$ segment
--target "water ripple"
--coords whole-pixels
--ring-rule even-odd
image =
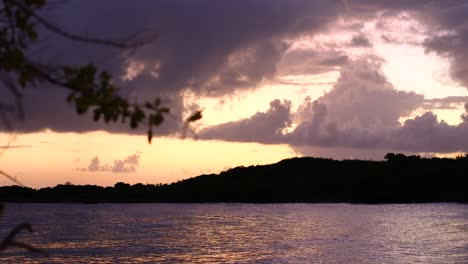
[[[0,255],[0,263],[468,263],[468,205],[452,204],[382,205],[318,204],[270,204],[266,205],[240,204],[100,204],[94,205],[72,204],[8,204],[0,225],[0,231],[3,235],[17,223],[25,221],[32,223],[37,232],[30,234],[21,234],[18,238],[22,241],[38,245],[51,253],[51,258],[43,258],[18,250],[10,249]]]

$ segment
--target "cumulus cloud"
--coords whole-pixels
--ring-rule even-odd
[[[278,142],[289,143],[295,145],[336,145],[365,147],[374,141],[372,134],[382,130],[394,128],[399,124],[399,118],[409,114],[423,103],[423,96],[410,92],[397,91],[388,81],[380,70],[382,62],[379,58],[373,57],[351,62],[341,70],[340,77],[332,90],[313,102],[308,97],[293,115],[290,109],[290,103],[282,104],[278,99],[270,103],[270,109],[264,113],[258,113],[249,118],[207,128],[201,132],[202,138],[214,138],[238,141]],[[293,131],[285,135],[281,131],[290,126],[293,121],[298,125]]]
[[[297,111],[293,114],[287,107],[280,111],[274,111],[273,102],[269,111],[265,113],[258,113],[250,118],[206,128],[202,133],[205,138],[213,138],[237,141],[253,141],[267,143],[282,143],[289,144],[299,150],[308,147],[330,147],[338,149],[372,150],[384,152],[385,150],[415,152],[445,152],[468,151],[468,141],[465,136],[468,131],[468,122],[466,122],[468,111],[468,104],[465,105],[466,111],[464,122],[456,126],[449,125],[443,121],[438,121],[436,115],[430,112],[425,113],[412,119],[408,119],[402,124],[398,121],[402,117],[409,116],[413,111],[428,104],[449,103],[457,103],[465,98],[454,97],[425,100],[422,95],[411,92],[400,91],[394,88],[381,71],[382,61],[376,57],[368,57],[351,62],[341,70],[340,77],[331,91],[314,101],[308,98],[299,106]],[[290,133],[277,133],[293,123],[297,125]],[[261,122],[267,119],[271,122]]]
[[[383,61],[377,57],[367,57],[355,61],[341,70],[339,78],[333,89],[322,97],[317,100],[328,106],[330,119],[341,124],[355,124],[360,127],[367,128],[388,128],[397,124],[399,117],[408,115],[420,105],[423,101],[423,96],[413,92],[397,91],[387,79],[381,70]]]
[[[258,112],[249,118],[239,120],[209,127],[203,130],[199,134],[200,138],[205,139],[220,139],[228,141],[246,141],[251,142],[274,143],[281,142],[284,135],[283,130],[291,125],[291,102],[286,100],[283,101],[277,100],[270,102],[270,108],[265,112]]]
[[[399,124],[400,117],[408,116],[411,112],[420,107],[431,108],[442,108],[452,104],[458,104],[464,101],[466,97],[451,97],[436,99],[426,99],[421,95],[415,93],[396,90],[380,71],[381,62],[373,60],[369,61],[361,60],[351,64],[341,72],[341,76],[335,86],[330,92],[313,102],[306,100],[296,114],[296,119],[299,123],[296,129],[286,136],[290,139],[286,142],[297,146],[312,146],[366,149],[396,150],[412,152],[445,152],[468,151],[468,141],[466,137],[468,125],[467,120],[456,126],[449,125],[443,121],[438,121],[436,115],[431,112],[427,112],[412,119],[406,120],[403,124]],[[468,104],[465,104],[465,109],[468,114]]]
[[[427,152],[436,153],[447,153],[460,151],[464,152],[468,152],[468,141],[465,136],[468,132],[468,121],[465,113],[463,116],[465,121],[458,125],[450,125],[443,121],[438,121],[437,116],[431,112],[427,112],[412,119],[406,120],[403,125],[400,125],[383,130],[341,126],[337,123],[326,123],[321,129],[317,129],[317,123],[313,126],[307,123],[299,125],[297,129],[287,136],[291,136],[292,140],[285,142],[297,147],[331,147],[341,149],[346,148],[355,150],[378,151],[403,151],[411,153]]]
[[[112,167],[111,166],[111,171],[114,173],[134,173],[139,165],[139,162],[141,154],[141,152],[136,152],[138,153],[133,154],[122,160],[114,160],[114,163]]]
[[[140,158],[142,153],[139,151],[129,156],[124,159],[115,159],[112,165],[106,164],[102,164],[98,155],[92,158],[87,168],[78,168],[75,170],[83,171],[96,172],[100,171],[101,173],[106,171],[114,173],[132,173],[136,172],[136,171],[140,164],[139,165]],[[80,160],[78,159],[74,161],[76,163]]]
[[[395,130],[388,138],[388,145],[399,149],[408,150],[415,150],[423,152],[445,152],[468,151],[468,141],[466,138],[468,131],[468,123],[464,122],[456,126],[449,125],[443,121],[438,121],[436,115],[430,112],[427,112],[422,115],[406,121],[403,126]]]
[[[89,163],[87,170],[91,172],[102,170],[102,166],[101,168],[99,158],[100,157],[96,156],[90,161],[90,165]]]
[[[291,144],[300,145],[335,146],[365,148],[378,144],[379,136],[389,130],[399,125],[399,117],[408,115],[423,103],[423,96],[412,92],[405,92],[396,90],[381,72],[382,61],[374,56],[365,59],[354,61],[342,70],[340,77],[332,90],[315,101],[306,100],[299,108],[296,114],[297,128],[288,135]]]

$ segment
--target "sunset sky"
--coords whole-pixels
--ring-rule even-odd
[[[174,115],[155,131],[157,136],[151,145],[146,140],[145,129],[131,130],[122,125],[108,125],[93,122],[91,116],[78,116],[66,101],[67,92],[61,88],[44,85],[25,88],[24,93],[25,121],[14,121],[15,133],[6,133],[4,125],[0,123],[0,153],[6,149],[0,159],[0,169],[14,176],[26,185],[32,187],[54,186],[61,183],[111,185],[121,181],[131,183],[166,183],[207,173],[217,173],[230,167],[273,163],[285,158],[301,156],[382,159],[388,151],[429,156],[451,156],[468,151],[468,1],[462,0],[244,0],[240,1],[208,0],[84,1],[74,0],[51,6],[42,15],[69,32],[117,40],[132,36],[138,40],[157,39],[136,50],[122,50],[70,41],[41,29],[40,40],[31,51],[32,56],[47,63],[79,65],[93,63],[112,72],[115,80],[131,101],[159,96]],[[195,109],[204,109],[201,121],[188,128],[179,122]],[[13,97],[0,85],[0,101],[7,102]],[[0,178],[0,185],[11,185],[11,181]]]

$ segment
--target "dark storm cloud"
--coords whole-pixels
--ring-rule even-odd
[[[282,0],[268,1],[224,1],[206,0],[194,1],[174,0],[132,2],[120,0],[121,1],[100,1],[91,3],[86,1],[69,1],[43,14],[52,21],[63,26],[65,30],[91,36],[112,39],[118,39],[137,33],[137,38],[143,39],[157,31],[159,37],[156,41],[133,52],[124,52],[107,47],[100,47],[90,44],[80,44],[44,32],[41,42],[34,49],[32,54],[41,61],[77,65],[93,62],[111,71],[118,78],[126,75],[129,66],[137,66],[132,80],[121,81],[121,86],[126,87],[122,92],[131,98],[146,98],[158,95],[169,99],[168,104],[176,115],[183,113],[184,103],[181,95],[188,90],[202,96],[216,96],[229,94],[239,90],[253,89],[263,80],[273,78],[277,70],[277,65],[288,46],[288,41],[300,35],[313,34],[321,30],[338,16],[343,6],[342,1],[308,0],[286,1]],[[88,118],[78,118],[73,113],[73,109],[63,101],[67,94],[59,89],[45,89],[27,88],[24,102],[27,118],[25,124],[15,124],[18,131],[35,131],[46,128],[58,131],[83,131],[103,129],[113,131],[130,132],[119,126],[109,126],[97,125]],[[167,121],[166,128],[159,129],[158,133],[170,133],[178,126]],[[2,88],[2,99],[7,96]]]
[[[433,0],[381,0],[377,1],[373,0],[344,0],[344,2],[347,7],[348,11],[363,14],[368,13],[372,14],[376,11],[386,11],[387,16],[393,15],[392,11],[395,12],[403,10],[416,10],[421,9],[434,2]],[[437,1],[440,2],[455,2],[458,0],[449,0],[447,1]]]
[[[451,76],[453,79],[461,83],[463,86],[468,87],[468,52],[466,48],[468,44],[468,27],[452,34],[441,36],[433,37],[427,40],[425,43],[427,50],[435,52],[443,56],[449,57],[452,61],[450,68]],[[468,8],[467,11],[468,14]]]
[[[338,64],[342,75],[332,90],[314,102],[307,99],[291,117],[298,126],[291,133],[278,135],[276,139],[269,138],[270,142],[282,142],[297,146],[316,146],[341,148],[395,150],[411,152],[443,152],[468,151],[467,129],[468,125],[468,103],[464,104],[467,112],[461,116],[464,122],[458,125],[450,125],[443,121],[438,121],[435,114],[428,112],[400,124],[399,119],[408,115],[413,111],[421,107],[428,110],[437,109],[450,109],[468,101],[465,97],[452,97],[426,100],[420,95],[396,90],[387,80],[380,70],[383,62],[373,58]],[[429,28],[428,37],[424,43],[426,50],[435,52],[452,60],[451,69],[452,77],[463,85],[468,87],[468,58],[466,48],[468,44],[467,1],[408,1],[345,1],[349,14],[365,17],[366,15],[378,17],[382,20],[381,27],[391,27],[391,23],[384,23],[386,19],[398,18],[405,19],[408,15],[399,12],[407,11]],[[417,41],[391,38],[387,42],[420,45]],[[219,136],[226,132],[222,128],[228,128],[218,124],[216,132]],[[245,131],[252,131],[255,126],[244,127]],[[419,34],[421,29],[413,28],[414,34]],[[231,122],[229,127],[236,127],[235,123]],[[303,61],[307,60],[308,56],[303,56]],[[382,12],[376,14],[376,9]],[[243,141],[238,136],[236,140]],[[323,67],[324,63],[317,63]],[[311,59],[319,56],[310,56]]]
[[[425,100],[421,95],[396,90],[381,72],[382,61],[370,57],[354,60],[339,46],[291,49],[291,41],[297,38],[327,32],[337,19],[349,20],[348,32],[355,34],[349,44],[366,48],[373,43],[361,33],[365,20],[378,19],[382,37],[389,42],[399,44],[404,43],[421,44],[412,40],[407,41],[385,32],[392,28],[391,19],[406,20],[415,19],[422,23],[427,37],[423,44],[426,50],[451,59],[451,76],[464,86],[468,86],[468,1],[398,0],[282,0],[260,1],[256,0],[234,1],[203,0],[193,1],[178,0],[144,1],[82,1],[74,0],[48,11],[44,15],[70,32],[111,39],[118,39],[137,33],[137,39],[151,39],[157,32],[159,39],[133,52],[86,44],[80,44],[49,34],[42,34],[41,42],[32,50],[32,55],[43,62],[60,63],[77,65],[93,62],[111,71],[123,88],[122,93],[132,100],[161,95],[177,117],[182,114],[188,102],[183,101],[183,94],[188,91],[198,96],[221,96],[254,89],[264,81],[274,81],[278,75],[314,74],[340,70],[341,75],[333,90],[316,101],[306,100],[296,113],[291,113],[289,102],[276,100],[271,103],[269,110],[246,119],[210,127],[202,131],[202,138],[271,143],[281,142],[296,145],[336,146],[362,148],[397,148],[416,151],[423,150],[446,151],[467,150],[463,134],[466,130],[466,121],[458,126],[451,126],[443,122],[438,122],[434,114],[428,113],[400,124],[399,119],[419,107],[430,109],[448,107],[461,102],[447,99],[443,102]],[[23,123],[15,123],[16,130],[30,132],[48,128],[57,131],[83,132],[93,130],[134,133],[120,125],[107,126],[76,115],[71,107],[65,103],[66,92],[58,88],[44,87],[31,87],[25,90],[24,103],[26,115]],[[178,129],[177,121],[168,121],[156,132],[170,134]],[[0,92],[0,103],[11,103],[13,97],[2,88]],[[123,160],[118,160],[105,169],[122,168]],[[293,120],[298,125],[291,133],[283,134]],[[98,156],[91,169],[101,167]]]
[[[451,62],[451,66],[450,70],[452,78],[468,88],[468,52],[466,48],[468,44],[468,1],[446,1],[451,3],[451,5],[443,4],[444,1],[440,1],[431,8],[431,15],[425,18],[426,23],[430,25],[432,29],[431,36],[427,38],[424,44],[428,52],[434,52],[437,54],[450,58]]]

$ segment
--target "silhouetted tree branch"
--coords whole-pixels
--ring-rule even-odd
[[[4,176],[5,177],[15,183],[20,186],[25,187],[25,185],[20,182],[17,178],[12,176],[1,170],[0,171],[0,175]]]
[[[1,113],[0,117],[6,125],[11,127],[11,123],[6,114],[16,111],[21,118],[24,114],[21,102],[22,94],[21,90],[28,86],[36,86],[40,84],[49,84],[66,89],[70,92],[67,101],[74,105],[77,113],[82,114],[92,111],[95,122],[103,119],[105,123],[118,122],[128,123],[132,130],[143,124],[148,127],[148,139],[150,143],[153,136],[153,128],[158,126],[163,122],[171,110],[167,107],[162,105],[159,98],[138,103],[130,103],[128,99],[119,94],[119,88],[113,82],[111,74],[104,70],[100,70],[92,64],[82,66],[54,65],[43,64],[35,61],[28,57],[27,52],[31,44],[35,43],[38,37],[37,26],[42,26],[47,30],[70,40],[108,46],[113,48],[124,49],[134,49],[146,45],[146,41],[136,42],[129,38],[125,41],[115,41],[83,36],[68,32],[50,22],[37,13],[47,4],[47,0],[2,0],[3,5],[0,10],[0,72],[4,73],[1,77],[4,85],[14,96],[15,104],[5,105],[0,105]],[[197,112],[184,121],[189,124],[201,118],[201,112]]]
[[[112,41],[112,40],[96,38],[83,36],[78,34],[71,33],[64,30],[58,26],[53,24],[38,14],[28,3],[35,2],[43,6],[46,2],[45,0],[33,1],[8,0],[19,8],[23,12],[27,15],[36,20],[37,23],[42,26],[46,29],[63,37],[74,41],[90,43],[99,45],[103,45],[123,49],[134,49],[138,48],[147,44],[147,41],[135,42],[131,43],[132,37],[127,38],[127,42],[123,41]],[[155,35],[153,41],[158,37]]]
[[[0,103],[0,121],[10,132],[14,131],[10,115],[16,115],[16,118],[23,119],[24,113],[22,102],[23,89],[29,86],[51,85],[65,89],[70,92],[66,100],[75,106],[76,112],[81,115],[92,111],[95,122],[102,120],[106,123],[117,122],[127,123],[133,129],[145,124],[148,128],[148,142],[151,143],[154,134],[152,129],[163,123],[165,119],[170,113],[170,109],[161,104],[161,100],[157,98],[139,103],[130,103],[128,99],[119,94],[119,88],[115,85],[109,72],[99,69],[93,64],[81,66],[57,65],[43,64],[31,59],[28,53],[30,46],[38,40],[38,27],[41,27],[64,38],[74,41],[106,46],[121,49],[136,49],[157,38],[155,34],[152,39],[144,41],[136,41],[135,36],[128,37],[125,41],[116,41],[84,36],[67,31],[49,21],[39,14],[49,3],[45,0],[1,0],[0,5],[0,79],[4,87],[13,97],[13,103]],[[14,241],[15,236],[22,230],[32,232],[31,225],[24,223],[14,228],[3,241],[0,245],[0,251],[10,247],[17,247],[41,254],[48,255],[45,251],[21,242]],[[186,120],[186,124],[197,121],[201,118],[201,111],[197,111]],[[5,172],[0,170],[0,174],[20,186],[25,186],[14,177]],[[4,153],[10,142],[0,150],[0,156]]]
[[[21,242],[14,241],[15,237],[23,230],[29,231],[31,234],[33,231],[31,225],[27,223],[23,223],[18,225],[10,231],[10,232],[3,240],[0,244],[0,251],[2,251],[9,247],[16,247],[28,250],[28,251],[41,254],[45,256],[49,256],[49,254],[45,251],[28,244]]]

